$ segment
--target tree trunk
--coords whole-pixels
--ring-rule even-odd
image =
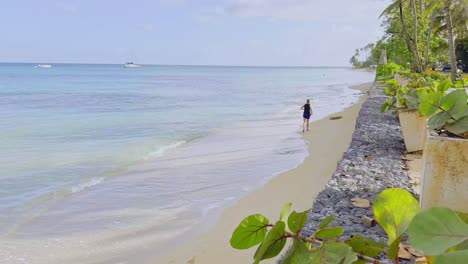
[[[451,77],[452,81],[456,81],[457,65],[456,56],[455,52],[454,37],[453,26],[452,22],[451,9],[451,0],[446,0],[445,3],[445,13],[447,26],[448,36],[449,52],[451,67]]]
[[[412,57],[412,63],[413,63],[412,67],[415,71],[416,70],[415,66],[417,63],[415,57],[415,51],[413,46],[412,41],[408,33],[407,27],[404,19],[403,10],[403,5],[401,1],[400,0],[399,6],[399,10],[400,18],[402,25],[402,30],[403,36],[407,45],[408,51],[411,53]]]
[[[430,45],[431,40],[432,36],[432,33],[434,26],[437,14],[439,11],[437,7],[433,12],[430,19],[430,26],[429,26],[427,39],[425,53],[424,69],[426,69],[428,66],[429,61]]]
[[[417,72],[423,72],[425,69],[422,68],[422,64],[421,62],[418,44],[418,17],[416,4],[415,0],[411,0],[411,3],[413,15],[413,34],[414,54],[416,63],[415,67]]]

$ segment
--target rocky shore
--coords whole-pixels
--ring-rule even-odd
[[[345,229],[343,238],[346,239],[353,235],[358,234],[383,242],[387,242],[387,237],[384,231],[377,225],[373,227],[367,226],[361,221],[362,216],[373,218],[372,204],[369,208],[360,208],[353,205],[351,199],[356,198],[368,199],[371,203],[374,199],[383,189],[397,187],[405,189],[412,192],[412,187],[407,173],[404,169],[405,165],[401,158],[405,150],[398,119],[390,113],[382,113],[379,108],[386,99],[382,92],[384,87],[382,84],[375,83],[368,92],[369,97],[362,107],[358,116],[355,130],[351,144],[339,163],[335,172],[325,188],[316,198],[309,214],[308,221],[302,231],[304,235],[310,235],[315,231],[321,220],[330,215],[336,216],[332,224],[341,226]]]

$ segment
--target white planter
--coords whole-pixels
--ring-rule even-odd
[[[423,157],[423,168],[420,203],[423,209],[434,207],[447,207],[460,212],[468,213],[468,140],[464,139],[442,137],[427,135],[427,140],[424,148]]]
[[[420,115],[417,110],[404,110],[399,112],[399,119],[405,145],[408,152],[413,152],[422,150],[424,146],[426,131],[427,118]]]

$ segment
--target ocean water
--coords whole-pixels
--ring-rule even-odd
[[[38,68],[31,64],[0,64],[0,241],[4,246],[0,250],[0,263],[88,263],[86,257],[103,256],[111,252],[147,250],[161,251],[174,240],[206,225],[212,217],[247,193],[259,188],[278,173],[294,168],[308,155],[306,143],[301,136],[302,113],[299,109],[307,98],[311,99],[315,120],[337,112],[355,103],[361,93],[348,88],[353,85],[373,81],[374,74],[345,68],[295,67],[219,67],[197,66],[147,66],[136,69],[126,69],[119,65],[54,64],[52,68]]]

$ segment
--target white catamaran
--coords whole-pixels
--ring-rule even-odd
[[[36,66],[34,67],[41,68],[50,68],[53,66],[49,64],[39,64]]]
[[[137,64],[136,64],[132,62],[126,62],[124,65],[125,68],[139,68],[142,66]]]

